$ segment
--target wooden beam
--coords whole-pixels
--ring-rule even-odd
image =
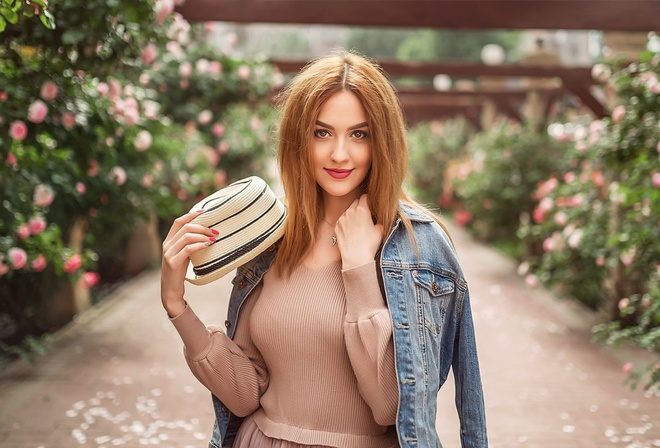
[[[655,0],[398,0],[188,0],[176,9],[189,21],[217,21],[243,23],[270,23],[397,27],[458,29],[587,29],[621,31],[653,31],[659,29],[660,1]]]
[[[410,105],[404,108],[404,115],[408,126],[410,127],[422,121],[426,121],[440,119],[446,119],[461,116],[465,117],[478,129],[480,128],[479,123],[479,117],[481,110],[481,106],[476,104],[469,106],[459,106],[455,105],[451,106],[431,105]]]
[[[559,65],[541,66],[534,66],[513,64],[493,65],[455,61],[429,62],[420,62],[380,60],[378,64],[388,76],[408,76],[431,77],[439,74],[443,74],[453,77],[475,78],[480,77],[519,77],[548,78],[556,77],[568,80],[578,80],[582,82],[590,82],[596,84],[591,75],[592,67],[568,67]],[[275,66],[283,73],[298,73],[308,61],[277,59],[272,59],[268,61]]]
[[[592,95],[589,89],[591,87],[586,84],[582,84],[578,82],[570,82],[565,84],[566,88],[573,94],[579,98],[583,105],[590,109],[598,119],[605,117],[608,113],[604,105]]]
[[[398,95],[403,99],[420,99],[423,101],[429,101],[445,99],[451,101],[463,98],[468,98],[481,99],[487,97],[496,100],[514,100],[523,101],[530,91],[538,91],[543,97],[554,98],[566,93],[566,89],[560,88],[541,89],[533,88],[517,88],[515,89],[497,89],[455,90],[439,91],[431,89],[398,89]]]

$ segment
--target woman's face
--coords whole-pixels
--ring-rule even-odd
[[[324,196],[352,199],[358,198],[363,192],[361,186],[371,168],[371,147],[369,131],[365,111],[358,97],[350,91],[340,91],[329,98],[322,107],[315,123],[312,148],[315,180],[324,192]]]

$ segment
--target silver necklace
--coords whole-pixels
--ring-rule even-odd
[[[332,237],[332,243],[331,247],[334,247],[337,243],[337,238],[335,234],[333,234]],[[326,224],[327,224],[334,229],[336,224],[334,225],[330,224],[323,216],[322,219]]]

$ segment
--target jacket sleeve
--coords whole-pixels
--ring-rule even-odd
[[[212,326],[206,327],[188,305],[182,313],[171,320],[183,341],[185,359],[194,376],[229,408],[236,416],[246,416],[255,411],[260,405],[260,398],[266,389],[269,381],[267,369],[262,356],[252,341],[246,320],[250,314],[260,290],[255,289],[244,303],[241,315],[242,325],[238,325],[233,340],[228,337],[223,330]]]
[[[346,314],[344,322],[344,333],[346,346],[352,367],[357,379],[360,393],[371,409],[377,423],[384,426],[395,424],[398,404],[398,384],[395,369],[391,316],[378,285],[375,261],[371,263],[342,272],[346,294]]]
[[[468,290],[457,293],[463,295],[463,300],[456,300],[457,312],[456,332],[454,340],[454,351],[452,359],[452,366],[455,382],[455,400],[461,427],[461,448],[488,448],[483,392],[478,362],[476,342]]]

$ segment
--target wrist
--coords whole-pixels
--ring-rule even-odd
[[[180,315],[186,309],[187,305],[185,299],[181,298],[181,299],[169,301],[163,301],[163,305],[167,313],[169,318],[174,318]]]

